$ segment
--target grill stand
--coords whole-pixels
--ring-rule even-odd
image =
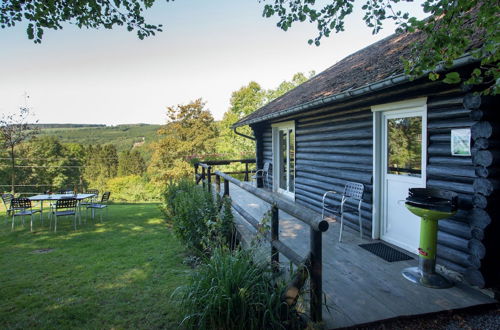
[[[402,275],[407,279],[412,282],[426,287],[442,289],[451,287],[453,284],[444,277],[435,272],[437,243],[438,220],[450,217],[457,212],[446,212],[417,207],[406,203],[405,206],[414,214],[421,217],[420,233],[419,250],[419,263],[418,267],[410,267],[403,270]]]

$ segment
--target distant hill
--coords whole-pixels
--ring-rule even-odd
[[[132,124],[112,126],[100,125],[72,124],[37,124],[41,129],[40,135],[56,136],[62,143],[79,143],[84,145],[107,144],[111,144],[115,145],[118,151],[130,150],[135,148],[143,153],[146,158],[149,158],[149,151],[147,147],[150,143],[158,139],[156,132],[162,125],[136,124]]]

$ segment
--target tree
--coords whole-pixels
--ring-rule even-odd
[[[205,104],[201,98],[189,103],[190,104],[167,107],[167,124],[160,129],[157,134],[164,137],[152,145],[153,153],[148,172],[156,183],[165,183],[170,179],[177,179],[190,173],[192,167],[187,160],[188,156],[208,154],[215,152],[215,140],[218,136],[218,131],[212,115],[209,110],[205,109]]]
[[[420,76],[427,72],[430,79],[434,80],[441,79],[448,83],[457,83],[464,80],[466,84],[485,84],[489,87],[483,92],[495,94],[500,93],[500,59],[498,53],[500,38],[498,7],[498,1],[484,0],[426,0],[422,2],[423,11],[431,16],[421,20],[397,9],[397,3],[402,0],[366,0],[362,8],[364,15],[363,19],[368,27],[372,28],[374,34],[382,29],[384,21],[391,20],[396,23],[398,32],[407,31],[412,32],[421,31],[427,35],[421,42],[414,45],[414,51],[411,59],[405,59],[405,72],[415,77]],[[353,12],[354,0],[330,0],[317,6],[315,0],[296,0],[292,1],[274,0],[261,0],[273,3],[265,5],[263,13],[265,17],[278,16],[279,20],[277,26],[286,31],[291,27],[294,22],[302,22],[306,21],[317,24],[318,36],[308,41],[319,46],[322,37],[329,37],[332,32],[338,33],[344,30],[344,19]],[[481,61],[480,66],[467,77],[462,77],[456,72],[449,72],[443,77],[435,70],[441,62],[447,67],[451,67],[452,62],[468,52]],[[476,45],[479,39],[481,45]]]
[[[55,0],[51,1],[39,0],[5,0],[0,3],[0,24],[2,28],[12,27],[21,22],[28,22],[27,33],[29,39],[33,39],[35,43],[40,43],[45,29],[59,30],[63,28],[63,23],[70,23],[82,28],[104,28],[108,29],[125,25],[128,31],[137,31],[137,35],[141,39],[161,31],[162,25],[153,25],[146,23],[143,14],[144,10],[150,8],[156,0],[98,0],[76,1]]]
[[[30,116],[30,110],[26,107],[20,107],[18,113],[7,115],[3,114],[0,120],[0,136],[2,140],[2,145],[8,152],[11,164],[11,191],[13,195],[15,192],[15,183],[16,179],[15,166],[15,147],[35,135],[39,132],[38,128],[28,123]]]
[[[118,167],[117,174],[119,177],[132,175],[136,175],[141,176],[144,172],[146,167],[145,162],[140,153],[136,149],[131,151],[123,151],[119,154],[118,161]]]

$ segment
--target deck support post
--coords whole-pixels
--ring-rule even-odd
[[[194,166],[195,179],[195,183],[198,184],[199,180],[198,182],[198,172],[199,164],[197,163],[195,163]]]
[[[245,172],[244,181],[248,182],[249,180],[249,168],[248,163],[245,163]]]
[[[205,180],[206,176],[206,172],[205,167],[202,166],[202,170],[201,179],[203,188],[205,188],[206,185]]]
[[[210,193],[212,188],[211,185],[211,166],[208,166],[207,169],[207,180],[208,190]]]
[[[310,249],[311,253],[310,264],[310,308],[311,320],[314,322],[321,322],[322,320],[322,257],[322,232],[310,228]]]
[[[220,196],[221,186],[220,176],[216,174],[215,177],[215,183],[217,195],[218,193]]]
[[[225,196],[229,196],[229,181],[226,179],[224,179],[224,190],[223,195]]]
[[[271,207],[271,240],[274,241],[278,241],[279,239],[279,210],[275,203]],[[271,259],[272,263],[273,271],[278,272],[280,268],[279,256],[279,252],[277,248],[272,244],[271,245]]]

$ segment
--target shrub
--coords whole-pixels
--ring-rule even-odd
[[[284,281],[274,279],[269,262],[257,262],[253,256],[254,250],[243,250],[239,249],[232,251],[226,248],[216,248],[206,263],[201,265],[192,275],[187,286],[178,288],[174,293],[184,314],[184,318],[181,324],[181,328],[194,329],[297,329],[303,326],[295,311],[289,310],[280,299],[286,287]]]
[[[130,176],[116,177],[108,180],[106,184],[106,189],[112,192],[113,200],[118,201],[127,202],[150,201],[158,200],[159,195],[153,186],[143,177],[136,175],[128,175]]]

